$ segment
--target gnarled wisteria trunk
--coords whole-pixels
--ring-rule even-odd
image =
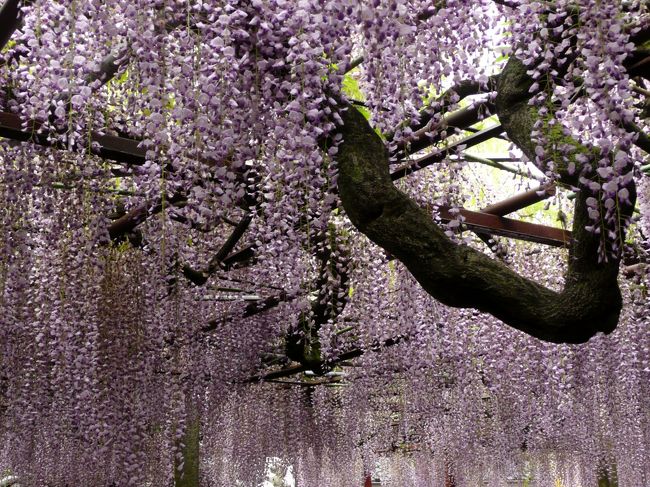
[[[649,297],[650,199],[648,122],[650,14],[647,3],[636,0],[442,0],[128,0],[0,0],[0,441],[0,474],[27,486],[258,486],[277,472],[300,487],[361,485],[375,477],[388,487],[506,485],[510,478],[542,485],[633,486],[650,485],[650,301]]]

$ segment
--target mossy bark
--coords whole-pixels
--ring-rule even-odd
[[[599,332],[611,333],[617,325],[622,304],[617,278],[619,263],[614,258],[603,264],[598,259],[598,237],[586,231],[587,219],[586,191],[576,197],[573,235],[565,286],[562,292],[556,292],[519,275],[503,264],[470,247],[452,242],[426,211],[394,186],[389,176],[388,155],[384,144],[357,110],[351,107],[341,114],[344,124],[341,130],[343,137],[337,157],[339,168],[338,186],[343,205],[353,224],[374,242],[401,261],[430,295],[448,306],[477,309],[491,314],[511,326],[537,338],[554,343],[583,343]],[[500,118],[510,138],[527,153],[535,150],[529,136],[536,116],[528,104],[530,83],[520,62],[508,64],[499,85]]]

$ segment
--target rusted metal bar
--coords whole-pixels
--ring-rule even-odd
[[[468,148],[477,145],[502,133],[504,128],[498,124],[494,126],[480,131],[456,142],[450,145],[446,148],[434,153],[428,154],[412,162],[397,169],[391,173],[391,179],[394,181],[430,165],[442,161],[448,156],[463,148]]]
[[[555,194],[555,186],[542,186],[534,190],[531,190],[495,204],[489,206],[481,210],[481,212],[499,216],[503,216],[523,208],[527,207],[552,195]],[[491,250],[495,250],[494,244],[496,243],[492,238],[492,234],[478,232],[474,232]]]
[[[558,247],[567,247],[571,241],[571,232],[559,228],[530,223],[481,212],[477,212],[464,209],[460,209],[460,215],[464,217],[463,225],[469,229],[477,233],[482,233],[491,234]],[[459,218],[451,213],[449,207],[441,207],[439,211],[440,217],[443,223],[447,223],[452,220],[456,220]]]
[[[481,212],[499,216],[503,216],[527,207],[544,200],[555,194],[555,186],[541,186],[539,187],[519,194],[507,199],[481,209]]]

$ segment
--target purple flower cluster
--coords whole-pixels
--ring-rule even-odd
[[[593,231],[603,236],[603,258],[622,251],[620,208],[629,202],[632,177],[637,177],[641,213],[629,234],[639,255],[650,253],[650,182],[639,174],[641,155],[629,126],[646,127],[622,63],[635,47],[628,41],[648,13],[647,4],[606,0],[538,2],[386,0],[177,0],[37,0],[22,6],[25,21],[0,57],[0,111],[21,115],[25,129],[40,133],[40,143],[0,143],[0,473],[7,469],[26,485],[172,485],[175,469],[183,468],[185,432],[200,417],[202,486],[260,485],[270,457],[292,466],[298,486],[360,486],[366,472],[374,472],[388,486],[465,485],[500,485],[512,475],[595,485],[599,471],[615,471],[621,487],[650,484],[650,365],[648,273],[642,270],[625,284],[625,311],[617,331],[579,346],[547,345],[503,326],[488,315],[445,307],[431,299],[399,262],[389,259],[353,228],[338,205],[336,158],[344,76],[358,80],[375,127],[395,146],[407,147],[425,107],[438,109],[426,129],[429,137],[454,136],[442,116],[460,100],[430,102],[452,85],[474,80],[483,86],[500,65],[492,43],[508,42],[500,51],[520,57],[532,76],[531,109],[537,112],[535,163],[551,179],[563,171],[576,175],[576,188],[593,194],[587,201]],[[459,207],[482,191],[466,165],[449,162],[402,180],[401,188],[434,214],[441,204]],[[288,367],[285,338],[294,333],[308,340],[333,367],[324,386],[303,374],[286,379],[292,384],[250,381],[262,370]],[[552,288],[562,285],[562,251],[546,250],[534,258],[532,244],[508,244],[509,265]],[[146,154],[144,162],[118,164],[97,156],[93,141],[103,134],[135,139]],[[214,262],[239,221],[253,219],[236,249]],[[134,228],[116,237],[109,229],[124,216],[139,211],[144,215]],[[252,259],[226,266],[225,259],[244,249],[255,253]],[[187,281],[188,269],[206,270],[204,286]],[[460,228],[460,216],[447,230],[452,237]],[[349,74],[345,70],[362,55],[363,63]],[[354,350],[354,362],[339,360]]]

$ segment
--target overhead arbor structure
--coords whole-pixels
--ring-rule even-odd
[[[146,485],[205,486],[260,485],[271,463],[291,466],[298,486],[350,486],[380,478],[383,485],[451,486],[504,485],[513,478],[581,485],[636,486],[650,484],[650,418],[649,177],[650,13],[646,2],[613,0],[545,1],[298,0],[3,1],[0,16],[0,471],[27,485]],[[475,148],[488,143],[509,147],[509,157],[489,157]]]

